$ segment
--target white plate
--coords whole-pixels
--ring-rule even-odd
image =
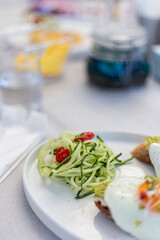
[[[27,198],[29,203],[33,210],[40,219],[47,227],[61,238],[67,240],[78,240],[82,239],[89,240],[111,240],[115,239],[122,240],[130,240],[134,238],[122,231],[111,221],[102,215],[96,207],[93,200],[93,195],[80,200],[74,198],[75,194],[65,182],[60,181],[52,181],[49,179],[45,179],[40,176],[37,166],[37,155],[42,144],[34,150],[28,157],[25,163],[23,175],[23,181],[26,198]],[[97,132],[96,134],[100,135],[105,142],[112,148],[115,153],[123,152],[123,158],[128,158],[132,149],[145,140],[147,136],[135,134],[110,132]],[[132,161],[122,166],[117,169],[117,175],[132,175],[137,176],[154,175],[153,167],[135,160]]]

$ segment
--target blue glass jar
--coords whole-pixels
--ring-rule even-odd
[[[104,86],[112,88],[120,88],[144,84],[147,76],[149,72],[149,64],[148,66],[146,51],[147,53],[147,36],[145,30],[138,26],[128,28],[113,24],[108,27],[102,29],[93,35],[93,46],[91,54],[89,58],[87,68],[90,82],[100,86]]]

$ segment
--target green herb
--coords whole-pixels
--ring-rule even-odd
[[[98,161],[104,165],[102,166],[106,166],[107,162],[106,164],[106,161]]]
[[[148,187],[149,192],[150,191],[155,189],[155,184],[156,186],[157,180],[155,179],[151,181]]]
[[[92,169],[98,162],[98,158],[97,158],[91,167]]]
[[[97,138],[100,142],[104,142],[99,135],[96,136]]]
[[[82,190],[80,190],[77,194],[75,198],[78,199],[84,198],[85,197],[94,193],[94,190],[92,190],[88,192],[81,195],[80,194]]]
[[[139,209],[142,210],[145,208],[143,204],[139,204]]]
[[[127,162],[131,161],[134,157],[132,157],[128,159],[121,162],[116,163],[115,165],[117,166],[118,165],[122,165],[126,163]]]
[[[91,147],[90,152],[94,151],[97,145],[98,144],[94,143],[92,149]]]
[[[160,211],[160,205],[158,205],[156,210],[159,211]]]
[[[85,159],[89,154],[88,154],[84,156],[81,162],[80,168],[81,172],[81,190],[83,190],[83,170],[82,165]]]
[[[88,137],[85,135],[76,135],[75,138],[86,138]],[[77,140],[78,140],[79,139],[77,139]]]
[[[115,160],[119,162],[123,162],[117,158],[119,157],[123,154],[121,153],[120,153],[114,157],[111,162],[113,162]]]
[[[152,181],[154,179],[153,176],[146,175],[145,178],[147,181]]]
[[[107,150],[106,154],[107,159],[110,155],[108,151]]]
[[[119,157],[123,154],[121,153],[120,153],[115,157],[115,159],[119,159],[117,158]]]
[[[139,220],[135,220],[134,225],[135,223],[135,227],[138,227],[139,226],[141,222]]]
[[[82,165],[85,159],[89,154],[89,153],[86,155],[85,155],[81,162],[80,168],[81,172],[81,190],[83,190],[83,169]],[[91,148],[89,152],[91,153],[93,150],[94,152],[94,150],[97,145],[95,142],[92,148]],[[90,177],[90,176],[89,175],[89,177]]]
[[[155,178],[152,176],[146,175],[145,178],[148,182],[157,181],[159,181],[160,179],[159,177]]]
[[[58,149],[54,149],[54,154],[55,156]]]
[[[71,157],[72,154],[70,154],[67,158],[60,163],[55,169],[56,170],[57,170],[66,163],[67,163],[67,162]]]

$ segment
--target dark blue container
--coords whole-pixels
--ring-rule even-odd
[[[108,27],[102,29],[98,32],[93,35],[93,46],[91,55],[88,62],[88,70],[89,78],[90,82],[100,86],[104,86],[112,88],[120,88],[144,84],[149,71],[149,67],[146,56],[147,50],[147,39],[146,32],[141,28],[137,26],[128,28],[115,24],[113,24]]]

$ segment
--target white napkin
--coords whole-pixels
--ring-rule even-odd
[[[33,111],[29,112],[23,107],[18,107],[4,106],[1,110],[0,138],[0,182],[2,182],[8,175],[27,155],[30,151],[46,137],[47,119],[46,115],[42,113]]]

